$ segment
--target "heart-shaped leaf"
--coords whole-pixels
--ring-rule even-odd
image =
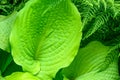
[[[32,0],[28,1],[24,8],[19,12],[15,23],[12,31],[11,36],[12,54],[14,59],[17,64],[22,66],[24,70],[25,71],[32,72],[30,73],[35,74],[40,77],[44,79],[41,80],[50,80],[47,78],[51,77],[51,78],[55,76],[55,75],[59,69],[67,66],[71,63],[75,56],[78,50],[81,38],[81,31],[82,27],[80,17],[80,15],[77,9],[71,1],[69,0]]]

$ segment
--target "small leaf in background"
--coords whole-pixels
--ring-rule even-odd
[[[10,47],[9,38],[13,24],[15,20],[17,12],[14,12],[14,13],[8,16],[1,17],[3,18],[1,19],[0,20],[0,48],[8,52],[10,52]]]
[[[3,73],[11,62],[12,61],[12,57],[10,53],[6,52],[1,49],[0,50],[0,67],[1,75]]]
[[[85,47],[80,49],[77,55],[74,60],[69,67],[68,67],[64,69],[63,68],[63,73],[68,79],[73,80],[115,80],[119,79],[118,66],[118,56],[119,52],[115,50],[111,50],[113,49],[109,46],[105,46],[100,42],[96,41],[92,41],[94,42],[91,42],[86,46]]]
[[[2,77],[9,75],[14,72],[18,71],[22,71],[22,70],[21,66],[19,66],[15,63],[14,62],[11,54],[7,52],[2,50],[1,48],[0,50],[0,68],[1,76],[4,76]],[[1,79],[0,78],[0,80],[1,80]]]
[[[63,80],[63,76],[64,77],[62,73],[62,69],[60,69],[56,74],[55,78],[52,79],[55,80]]]
[[[22,72],[23,71],[21,66],[17,65],[12,59],[11,63],[10,63],[2,74],[3,77],[7,76],[15,72],[21,71]]]

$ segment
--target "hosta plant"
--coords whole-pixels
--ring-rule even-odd
[[[0,80],[119,80],[120,78],[119,74],[120,70],[119,43],[120,45],[120,22],[119,24],[120,18],[120,11],[119,7],[120,5],[120,1],[116,0],[0,0],[0,12],[1,10],[0,17]]]

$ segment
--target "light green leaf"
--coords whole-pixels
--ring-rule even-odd
[[[82,27],[79,13],[75,6],[74,6],[70,0],[32,0],[28,1],[24,8],[19,12],[14,26],[12,31],[11,36],[12,54],[14,59],[17,64],[22,66],[24,70],[25,71],[32,72],[30,73],[35,74],[40,77],[44,79],[41,80],[50,80],[48,79],[49,77],[53,78],[59,69],[67,66],[71,63],[75,56],[78,50],[81,38],[82,33],[81,32]]]
[[[0,80],[6,80],[1,76],[0,76]]]
[[[17,14],[15,11],[14,13],[8,16],[0,16],[0,48],[8,52],[10,52],[9,38],[9,37],[11,30],[13,24],[16,17],[16,13]]]
[[[114,50],[109,46],[105,46],[101,43],[97,41],[92,41],[94,42],[90,42],[86,47],[80,49],[77,56],[76,56],[74,60],[69,67],[68,67],[64,69],[63,68],[63,73],[68,79],[73,80],[71,79],[76,80],[117,80],[119,78],[118,67],[118,54],[119,52],[115,50]]]
[[[5,77],[5,80],[40,80],[40,79],[27,72],[14,72],[14,73],[10,75]]]

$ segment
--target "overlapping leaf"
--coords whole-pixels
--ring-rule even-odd
[[[10,52],[10,44],[9,46],[10,42],[9,44],[9,38],[12,26],[16,17],[17,12],[16,14],[16,12],[10,15],[11,16],[6,16],[0,17],[0,48],[8,52]]]
[[[117,80],[119,79],[118,66],[118,54],[119,52],[115,50],[112,50],[112,48],[108,46],[104,46],[104,45],[97,41],[94,41],[90,43],[85,47],[80,49],[78,54],[74,60],[69,67],[68,67],[64,69],[63,68],[63,73],[68,79],[73,80]]]

